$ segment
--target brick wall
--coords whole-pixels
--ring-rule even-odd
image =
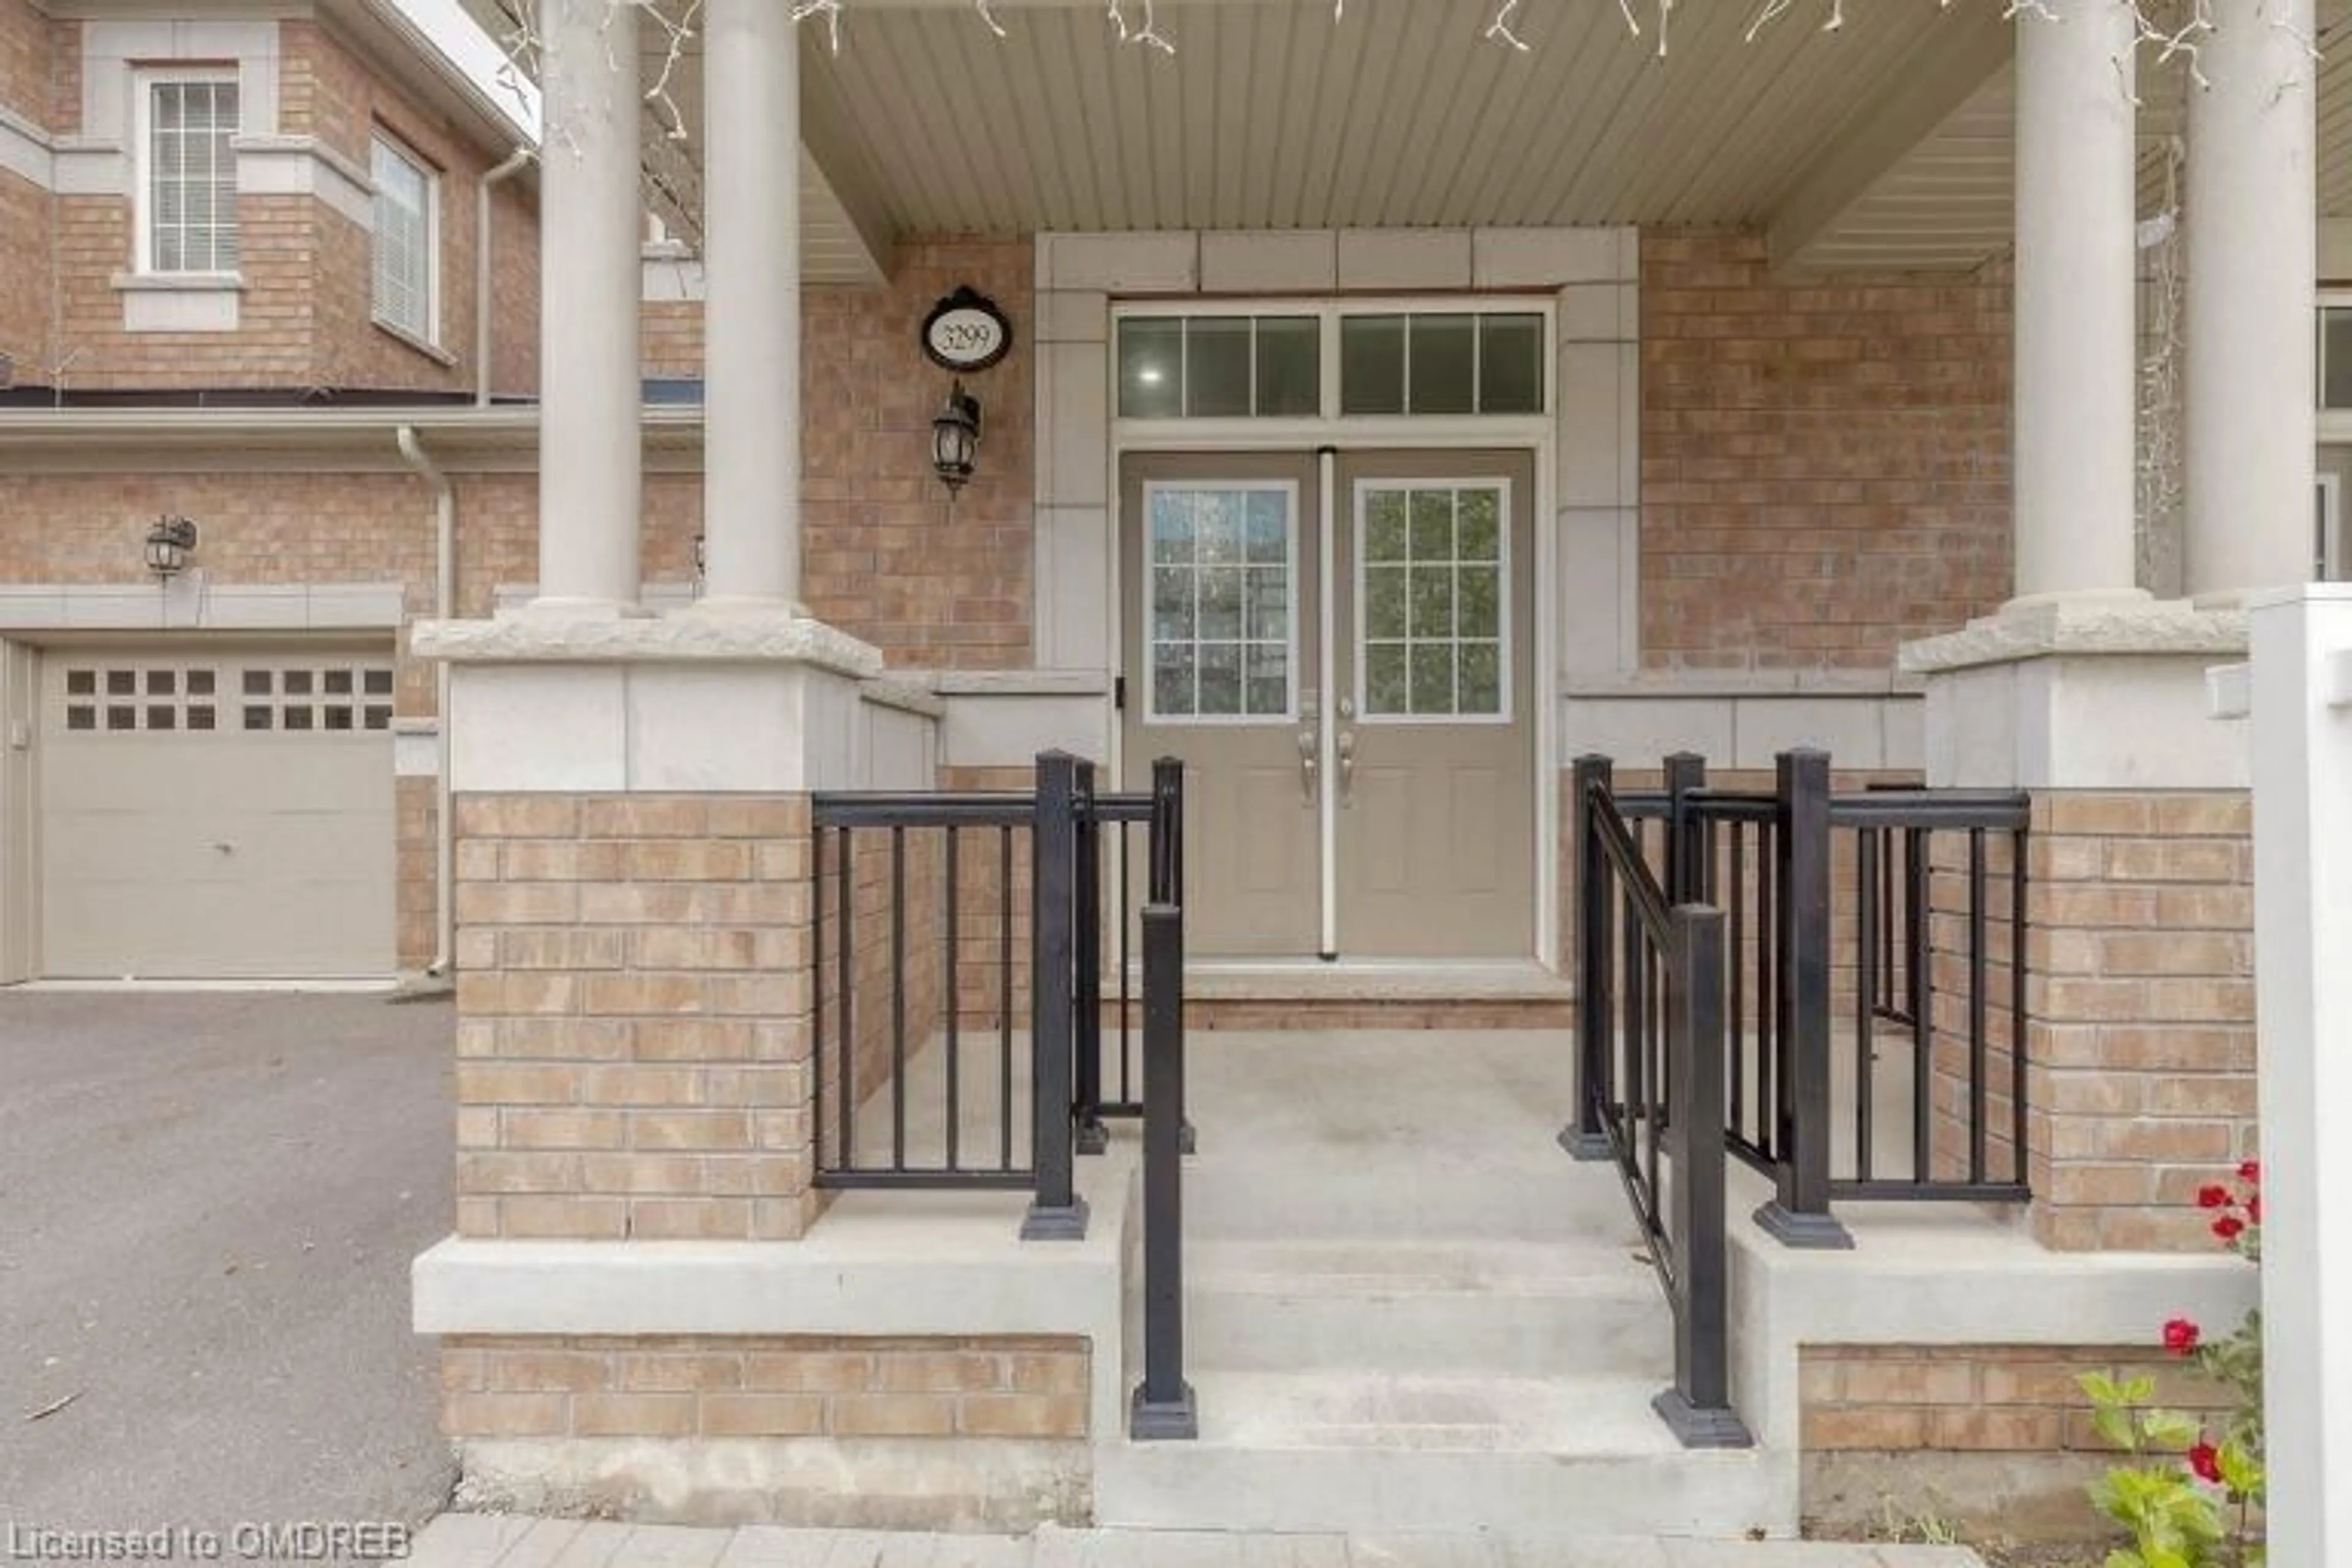
[[[480,146],[455,124],[371,70],[327,28],[308,20],[281,23],[280,132],[316,136],[351,166],[368,168],[373,130],[381,124],[438,172],[440,283],[437,350],[420,347],[373,323],[371,233],[324,202],[306,196],[238,196],[240,269],[246,282],[235,332],[125,332],[122,295],[111,279],[132,265],[131,204],[128,195],[57,197],[50,203],[58,292],[53,323],[48,300],[13,284],[0,306],[0,345],[20,354],[20,378],[47,381],[57,364],[70,389],[355,387],[450,393],[474,386],[478,179],[508,149]],[[520,185],[509,183],[494,200],[497,387],[509,394],[536,388],[537,286],[536,210]],[[35,68],[47,72],[47,104],[79,103],[79,31],[51,26],[46,51],[25,43],[22,29],[0,19],[0,94],[25,94]],[[0,187],[0,270],[12,279],[47,277],[52,264],[38,229]],[[10,20],[21,15],[24,0],[8,0]]]
[[[894,665],[918,668],[1021,668],[1030,660],[1031,514],[1034,495],[1033,247],[1028,241],[945,239],[900,245],[896,272],[885,289],[811,286],[803,289],[804,595],[814,615],[880,647]],[[984,409],[978,471],[950,505],[929,464],[929,430],[951,380],[921,354],[919,323],[937,300],[966,282],[995,299],[1013,321],[1013,349],[1002,363],[966,381]],[[645,310],[642,347],[648,372],[668,376],[701,374],[700,306],[656,302]]]
[[[2197,1412],[2226,1410],[2228,1394],[2144,1347],[1965,1346],[1957,1347],[1824,1345],[1801,1348],[1802,1447],[1810,1452],[1838,1450],[1982,1452],[2111,1451],[2092,1427],[2092,1405],[2075,1381],[2079,1374],[2095,1371],[2125,1378],[2146,1374],[2157,1379],[2158,1405]]]
[[[1760,233],[1645,230],[1643,235],[1641,643],[1647,666],[1691,669],[1885,667],[1902,640],[1951,628],[1999,605],[2010,590],[2009,419],[2009,289],[1998,268],[1969,277],[1861,273],[1806,285],[1774,281]]]
[[[806,797],[467,795],[457,800],[458,1233],[469,1237],[784,1239],[802,1234],[810,1203],[809,821]]]
[[[2036,1230],[2045,1243],[2066,1249],[2207,1249],[2213,1244],[2193,1194],[2256,1153],[2255,1035],[2253,1015],[2251,804],[2243,792],[2051,795],[2035,799],[2030,867],[2028,960],[2029,1151],[2037,1196]]]
[[[54,93],[53,26],[30,0],[0,0],[0,108],[43,129],[49,127]]]
[[[520,1340],[451,1336],[443,1341],[444,1426],[452,1437],[966,1437],[1077,1439],[1088,1435],[1089,1349],[1085,1340],[1066,1338],[579,1338]]]

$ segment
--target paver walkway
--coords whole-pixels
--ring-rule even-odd
[[[447,1514],[433,1521],[418,1537],[404,1568],[1983,1568],[1976,1553],[1960,1548],[1781,1542],[1750,1543],[1660,1540],[1573,1540],[1444,1535],[1380,1537],[1045,1529],[1026,1538],[749,1527],[730,1530],[544,1520],[513,1516]]]

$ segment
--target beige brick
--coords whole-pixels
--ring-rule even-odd
[[[691,1394],[596,1393],[577,1394],[572,1400],[572,1430],[578,1436],[632,1436],[669,1437],[692,1436],[698,1430],[697,1400]]]
[[[741,1386],[742,1357],[737,1353],[642,1352],[623,1352],[615,1357],[616,1387],[623,1392],[671,1392],[685,1393],[731,1390]]]
[[[628,1121],[619,1111],[576,1110],[509,1110],[501,1113],[503,1147],[512,1150],[614,1150],[625,1147]]]
[[[840,1394],[830,1401],[827,1427],[834,1435],[845,1436],[948,1436],[957,1433],[957,1399],[943,1395],[910,1394]]]
[[[1087,1436],[1087,1402],[1082,1394],[974,1394],[964,1397],[959,1407],[961,1431],[968,1436],[1053,1438],[1071,1438]]]
[[[1899,1451],[1916,1449],[1925,1445],[1926,1411],[1916,1408],[1864,1407],[1861,1408],[1830,1407],[1804,1411],[1801,1421],[1801,1443],[1808,1450]]]
[[[751,1116],[740,1110],[715,1111],[635,1112],[626,1118],[631,1145],[640,1151],[671,1152],[679,1151],[715,1152],[745,1151],[753,1145]]]
[[[701,1401],[701,1432],[708,1436],[789,1436],[813,1435],[825,1431],[826,1401],[812,1394],[774,1393],[710,1394]]]
[[[552,795],[488,795],[463,794],[455,801],[455,818],[458,838],[572,837],[578,833],[579,804],[573,797]]]
[[[690,1198],[657,1198],[637,1197],[628,1200],[628,1236],[635,1240],[759,1240],[754,1203],[745,1198],[700,1196]]]
[[[1924,1446],[1933,1449],[1977,1452],[2049,1452],[2057,1450],[2064,1434],[2064,1417],[2060,1411],[2042,1409],[1937,1409],[1928,1412]]]
[[[622,1240],[629,1235],[627,1205],[619,1199],[589,1195],[516,1195],[501,1199],[501,1216],[498,1233],[510,1238]]]
[[[580,1392],[605,1388],[611,1384],[612,1367],[607,1357],[578,1351],[544,1348],[523,1349],[503,1348],[481,1352],[485,1364],[485,1387],[493,1392],[517,1393]]]
[[[950,1392],[994,1390],[1003,1385],[1004,1371],[998,1357],[978,1352],[950,1351],[943,1352],[901,1352],[879,1357],[879,1386],[887,1392]]]
[[[745,1386],[753,1390],[791,1393],[835,1394],[865,1392],[873,1387],[877,1377],[877,1358],[872,1352],[754,1352],[746,1358]]]
[[[453,1436],[490,1438],[561,1436],[566,1434],[569,1424],[569,1396],[558,1394],[500,1394],[460,1393],[446,1396],[443,1405],[444,1430]]]
[[[701,838],[710,832],[709,803],[694,795],[660,796],[631,795],[583,801],[580,815],[582,836],[593,839]]]

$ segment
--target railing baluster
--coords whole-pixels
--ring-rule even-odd
[[[1882,976],[1879,949],[1882,916],[1878,883],[1880,837],[1875,830],[1863,829],[1857,854],[1856,1005],[1853,1010],[1856,1093],[1854,1117],[1856,1151],[1855,1168],[1864,1180],[1874,1173],[1874,1026]]]
[[[961,1000],[959,975],[959,828],[951,823],[944,828],[943,910],[944,977],[943,981],[947,1110],[946,1135],[946,1163],[950,1170],[961,1169],[961,1067],[960,1046]]]
[[[1988,1158],[1987,1095],[1988,1087],[1987,929],[1987,869],[1984,829],[1970,828],[1969,835],[1969,1102],[1970,1106],[1969,1182],[1983,1183]]]
[[[819,822],[812,828],[812,891],[811,951],[812,960],[811,1032],[814,1075],[813,1089],[813,1112],[818,1166],[823,1169],[826,1163],[824,1143],[830,1131],[828,1090],[835,1076],[826,1072],[825,942],[827,913],[824,894],[824,866],[825,827]],[[835,1157],[842,1158],[842,1152],[836,1146]]]
[[[1747,1055],[1746,1003],[1748,966],[1745,950],[1746,868],[1746,825],[1736,818],[1728,823],[1729,883],[1731,890],[1727,912],[1727,941],[1729,1058],[1727,1064],[1727,1123],[1735,1136],[1744,1136],[1746,1125]]]
[[[908,1068],[906,1002],[905,855],[905,826],[894,826],[890,828],[891,881],[890,921],[892,1060],[892,1170],[907,1170]]]
[[[1932,930],[1929,908],[1932,840],[1927,829],[1906,829],[1909,950],[1908,1001],[1912,1027],[1914,1180],[1923,1184],[1932,1177],[1934,1048],[1933,1040]]]
[[[839,918],[839,987],[841,1089],[837,1105],[840,1165],[845,1169],[855,1169],[854,1121],[856,1102],[854,911],[855,908],[853,830],[845,825],[839,830],[836,868],[836,897]]]
[[[1014,1124],[1013,1021],[1013,827],[1001,826],[999,829],[999,1081],[1000,1169],[1008,1172],[1013,1171],[1013,1128]]]
[[[2029,1181],[2028,1134],[2028,1072],[2026,1010],[2028,893],[2030,828],[2022,824],[2011,831],[2011,953],[2010,1044],[2012,1081],[2012,1180],[2021,1186]]]
[[[1132,1047],[1130,963],[1135,961],[1129,936],[1136,923],[1130,912],[1139,909],[1133,898],[1130,872],[1130,826],[1122,823],[1118,834],[1119,1100],[1128,1105],[1137,1102],[1130,1067],[1130,1052]]]

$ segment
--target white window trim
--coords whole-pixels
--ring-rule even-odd
[[[2321,522],[2318,555],[2319,582],[2340,582],[2352,580],[2352,537],[2348,537],[2342,502],[2340,476],[2336,472],[2322,470],[2315,475]]]
[[[1146,479],[1143,484],[1140,547],[1143,555],[1139,614],[1143,617],[1141,647],[1144,723],[1150,726],[1218,728],[1287,727],[1299,722],[1301,623],[1299,583],[1300,536],[1306,523],[1300,513],[1299,485],[1289,479]],[[1189,494],[1282,492],[1288,523],[1286,563],[1287,606],[1286,668],[1288,674],[1286,708],[1279,713],[1162,714],[1157,704],[1151,598],[1153,561],[1150,535],[1154,497],[1171,490]],[[1196,609],[1195,658],[1200,647]],[[1246,703],[1246,667],[1243,678]]]
[[[137,279],[183,279],[233,287],[241,283],[241,270],[187,269],[169,270],[155,268],[153,254],[153,198],[152,180],[154,89],[162,86],[187,83],[227,84],[238,89],[238,125],[232,141],[244,133],[246,103],[241,70],[236,63],[218,65],[135,68],[131,74],[133,109],[131,157],[133,255],[131,276]],[[243,254],[241,231],[237,254]],[[232,148],[232,174],[236,155]]]
[[[1354,548],[1353,576],[1354,624],[1347,629],[1354,667],[1351,694],[1359,723],[1368,726],[1440,726],[1450,727],[1507,726],[1517,721],[1515,704],[1516,628],[1514,625],[1513,487],[1508,476],[1448,476],[1443,479],[1368,479],[1357,480],[1351,500]],[[1497,554],[1499,710],[1494,713],[1373,713],[1369,705],[1367,542],[1370,501],[1373,495],[1442,489],[1456,491],[1493,488],[1499,497]],[[1459,634],[1450,640],[1459,649]],[[1459,700],[1458,668],[1455,697]]]
[[[370,181],[373,180],[373,161],[375,146],[381,145],[422,174],[425,186],[425,331],[421,334],[403,323],[389,320],[382,313],[375,291],[375,247],[378,238],[371,211],[369,285],[373,322],[402,340],[437,352],[442,348],[442,171],[410,143],[380,123],[372,128]]]

